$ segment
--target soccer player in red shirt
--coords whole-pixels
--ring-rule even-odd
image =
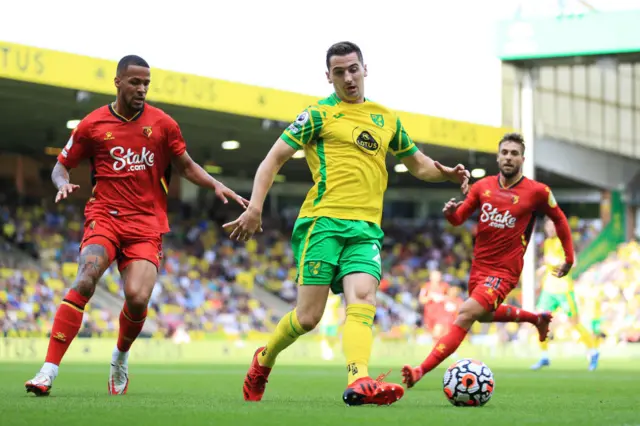
[[[80,187],[71,183],[69,170],[75,167],[84,159],[90,159],[92,169],[93,191],[85,209],[85,222],[77,276],[73,288],[69,290],[56,313],[44,365],[34,378],[25,383],[26,390],[38,396],[48,395],[64,354],[81,327],[85,305],[89,302],[102,275],[112,262],[116,260],[124,282],[125,302],[119,318],[119,336],[112,357],[108,389],[110,394],[125,394],[128,387],[128,355],[130,347],[142,329],[147,313],[147,305],[155,284],[162,251],[162,235],[169,231],[167,215],[167,196],[172,163],[182,176],[197,185],[214,190],[217,197],[227,203],[229,198],[246,207],[247,201],[212,177],[190,158],[178,124],[162,110],[144,103],[150,83],[150,69],[148,63],[138,56],[130,55],[120,59],[114,81],[117,91],[116,101],[93,111],[80,122],[59,156],[52,173],[52,179],[58,191],[55,201],[60,203]]]
[[[557,204],[549,187],[523,176],[521,170],[524,159],[525,144],[521,135],[513,133],[504,136],[499,143],[498,160],[500,175],[487,177],[474,184],[464,202],[457,202],[453,199],[446,203],[443,211],[448,221],[455,226],[461,225],[479,208],[480,213],[469,284],[469,297],[462,305],[448,333],[438,340],[428,357],[416,368],[406,365],[402,369],[403,381],[410,389],[425,375],[436,367],[457,349],[475,322],[528,322],[537,327],[540,341],[546,340],[552,315],[548,312],[537,314],[512,306],[502,304],[509,293],[517,286],[523,267],[523,257],[533,232],[536,213],[544,213],[554,222],[565,253],[565,263],[554,272],[560,278],[568,273],[574,261],[574,253],[570,228],[564,214]]]

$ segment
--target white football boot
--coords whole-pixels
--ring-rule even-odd
[[[34,378],[26,382],[25,386],[27,393],[31,392],[38,396],[48,396],[52,387],[52,384],[54,377],[42,371],[38,372]]]
[[[122,353],[116,348],[113,353],[110,369],[110,374],[108,384],[108,391],[110,395],[123,395],[127,392],[129,383],[128,372],[128,353]]]

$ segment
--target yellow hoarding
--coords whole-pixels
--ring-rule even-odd
[[[152,68],[152,82],[148,100],[157,102],[286,122],[293,121],[300,111],[318,99],[306,95],[165,70]],[[80,90],[109,95],[115,95],[113,79],[117,62],[102,59],[0,41],[0,78]],[[464,150],[471,149],[481,152],[495,152],[499,138],[511,129],[487,126],[413,113],[398,112],[406,128],[415,141]]]

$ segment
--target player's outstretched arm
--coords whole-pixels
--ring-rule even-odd
[[[575,261],[574,254],[574,250],[571,230],[564,212],[560,209],[550,189],[546,186],[539,193],[540,198],[539,205],[541,210],[551,219],[554,224],[558,238],[560,239],[565,255],[565,263],[554,270],[554,274],[560,278],[567,275]]]
[[[446,219],[454,226],[458,226],[465,222],[479,206],[478,184],[471,187],[464,201],[457,201],[454,199],[449,200],[445,205],[443,211]]]
[[[279,138],[272,147],[267,155],[258,168],[255,177],[250,201],[247,209],[238,219],[223,226],[227,231],[231,232],[230,237],[242,241],[246,241],[252,237],[254,233],[260,229],[263,206],[268,192],[273,184],[275,177],[284,164],[292,157],[296,150],[281,138]]]
[[[70,178],[70,174],[68,169],[62,164],[58,161],[54,167],[52,173],[51,177],[54,184],[58,191],[56,195],[55,202],[57,203],[62,200],[67,198],[70,194],[79,188],[79,185],[72,184],[69,182]]]
[[[460,184],[463,194],[467,194],[469,187],[469,181],[470,175],[463,165],[459,164],[453,168],[445,166],[427,156],[417,149],[412,155],[400,158],[412,175],[424,181],[433,182],[439,182],[448,181]]]
[[[245,199],[234,192],[219,181],[214,178],[192,159],[186,151],[181,155],[175,158],[174,163],[182,176],[191,182],[198,186],[211,189],[215,192],[217,197],[227,204],[229,198],[233,199],[245,209],[249,202]]]

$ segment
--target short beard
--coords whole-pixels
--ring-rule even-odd
[[[519,168],[514,167],[512,171],[510,172],[506,172],[506,171],[502,169],[500,170],[502,175],[506,178],[509,179],[514,177],[518,175],[519,174],[521,169]]]

